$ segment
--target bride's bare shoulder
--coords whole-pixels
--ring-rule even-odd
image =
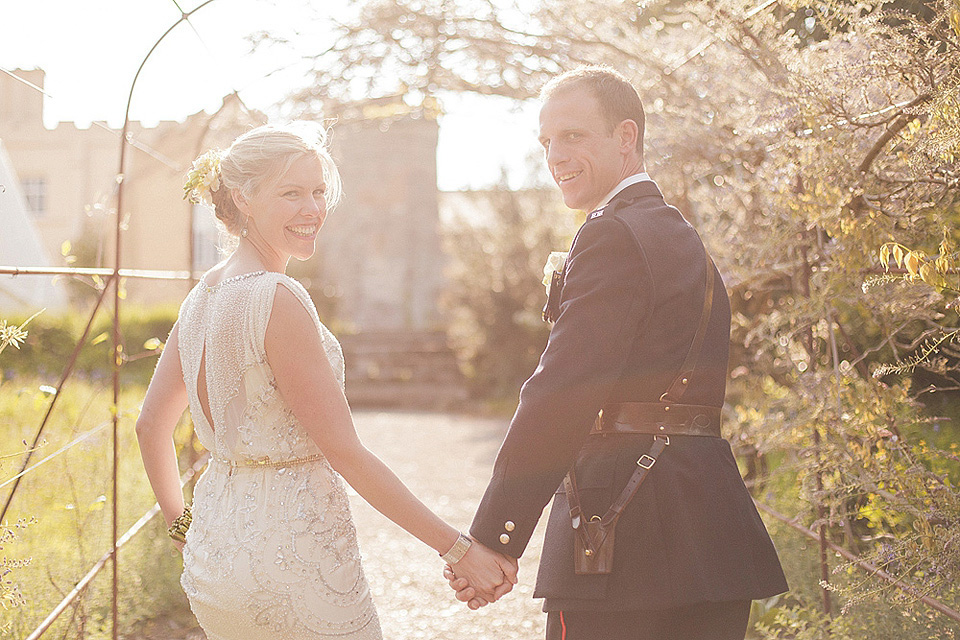
[[[288,286],[276,286],[270,318],[266,328],[265,339],[265,346],[268,354],[282,344],[285,348],[295,344],[307,351],[314,346],[313,342],[320,339],[315,324],[303,302]]]

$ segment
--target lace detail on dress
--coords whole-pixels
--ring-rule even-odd
[[[188,532],[181,583],[195,613],[209,640],[302,640],[322,638],[381,639],[381,631],[361,565],[355,530],[343,483],[281,398],[264,350],[264,338],[278,284],[292,291],[312,316],[337,379],[343,386],[343,355],[337,340],[320,322],[308,293],[294,280],[282,274],[263,272],[226,280],[212,288],[200,282],[186,298],[179,315],[180,354],[191,408],[200,441],[215,457],[198,482],[194,494],[194,520]],[[205,421],[196,388],[203,352],[212,426]],[[270,465],[244,467],[244,463],[267,461]],[[310,462],[282,464],[306,457]]]

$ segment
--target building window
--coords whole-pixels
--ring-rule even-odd
[[[46,182],[44,178],[28,178],[21,181],[21,186],[27,206],[29,212],[37,216],[45,214],[47,210],[47,203]]]

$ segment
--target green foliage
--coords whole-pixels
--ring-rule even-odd
[[[18,583],[14,581],[14,571],[22,569],[30,564],[30,558],[11,559],[7,554],[0,556],[0,607],[5,610],[24,605],[26,601],[21,591]],[[6,320],[0,321],[0,354],[7,346],[11,345],[18,349],[28,335],[25,327],[40,313],[40,311],[18,325],[8,325]],[[5,521],[0,523],[0,552],[18,540],[18,534],[28,526],[35,523],[35,518],[21,518],[11,525]],[[0,464],[5,459],[16,456],[13,452],[0,451]],[[8,633],[11,626],[0,621],[0,632]]]
[[[81,380],[72,379],[64,388],[56,410],[32,461],[35,465],[45,453],[53,459],[24,477],[0,530],[0,630],[15,637],[25,637],[110,547],[108,506],[111,441],[108,428],[111,422],[109,385],[109,318],[100,317],[77,363]],[[36,315],[17,325],[3,325],[0,350],[9,343],[20,348],[17,359],[2,362],[7,380],[0,385],[0,423],[5,425],[5,443],[31,441],[52,398],[51,376],[58,376],[79,337],[87,318],[76,313],[45,317],[32,324],[29,334],[23,329]],[[176,586],[180,559],[161,527],[155,522],[120,552],[121,625],[126,628],[143,617],[158,613],[184,597]],[[132,428],[134,415],[120,416],[121,532],[153,504],[153,495],[141,467]],[[55,626],[51,632],[87,638],[107,638],[111,613],[109,571],[104,571]],[[162,345],[155,336],[165,338],[175,318],[175,309],[127,309],[122,326],[126,344],[135,344],[149,357]],[[145,387],[132,381],[148,379],[156,360],[136,354],[126,358],[121,406],[136,406],[142,399]],[[0,481],[9,480],[19,469],[27,451],[0,450]],[[185,439],[189,425],[180,425],[179,438]]]
[[[449,333],[477,395],[486,398],[515,398],[519,385],[534,371],[550,328],[541,320],[540,311],[546,299],[542,278],[543,266],[551,251],[567,251],[572,237],[574,216],[557,205],[554,194],[536,190],[518,193],[498,189],[475,194],[467,206],[467,212],[447,226],[444,239],[446,251],[451,260],[443,303],[452,320]]]
[[[75,380],[66,386],[46,432],[46,445],[33,457],[33,464],[87,433],[88,437],[25,476],[11,504],[9,520],[31,523],[27,530],[17,529],[16,544],[2,549],[11,564],[33,559],[27,570],[17,570],[18,608],[0,611],[0,627],[7,627],[4,637],[26,637],[110,547],[111,447],[109,380],[97,382]],[[120,601],[119,606],[121,634],[139,620],[157,615],[173,606],[186,606],[179,585],[180,557],[167,536],[161,519],[157,518],[119,552]],[[141,464],[133,428],[136,414],[128,411],[121,415],[119,438],[119,534],[132,525],[155,501]],[[109,563],[75,604],[66,611],[48,633],[54,637],[109,638],[111,582]],[[4,424],[5,443],[32,439],[49,402],[49,395],[37,389],[42,380],[24,378],[14,387],[9,381],[0,386],[0,424]],[[138,384],[124,386],[120,407],[135,407],[141,402],[146,389]],[[21,454],[0,459],[0,480],[6,480],[20,469]],[[191,428],[186,420],[177,428],[176,441],[186,443]],[[195,454],[190,446],[180,447],[185,458]],[[31,522],[31,513],[40,516]]]
[[[22,344],[18,358],[0,363],[0,371],[5,378],[42,378],[47,385],[55,383],[76,345],[89,318],[89,314],[74,311],[60,314],[46,313],[32,323],[29,337]],[[148,307],[125,304],[121,312],[121,341],[124,361],[121,370],[121,383],[146,385],[156,365],[156,359],[177,317],[177,307],[172,305]],[[111,357],[113,349],[112,316],[109,311],[100,310],[75,366],[75,375],[95,381],[109,378],[112,373]]]

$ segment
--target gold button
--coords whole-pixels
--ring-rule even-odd
[[[593,554],[592,550],[588,549],[585,550],[585,554],[587,557],[591,557]]]
[[[510,536],[505,533],[500,535],[499,539],[501,543],[505,545],[509,543],[510,541]]]
[[[688,380],[687,378],[683,378],[681,382],[685,385],[688,384]]]
[[[669,412],[670,410],[670,406],[665,406],[664,409],[665,412]]]
[[[665,426],[663,425],[659,425],[659,429],[660,431],[664,431],[665,430]]]
[[[507,532],[511,532],[515,530],[515,523],[509,520],[505,522],[504,527]]]

